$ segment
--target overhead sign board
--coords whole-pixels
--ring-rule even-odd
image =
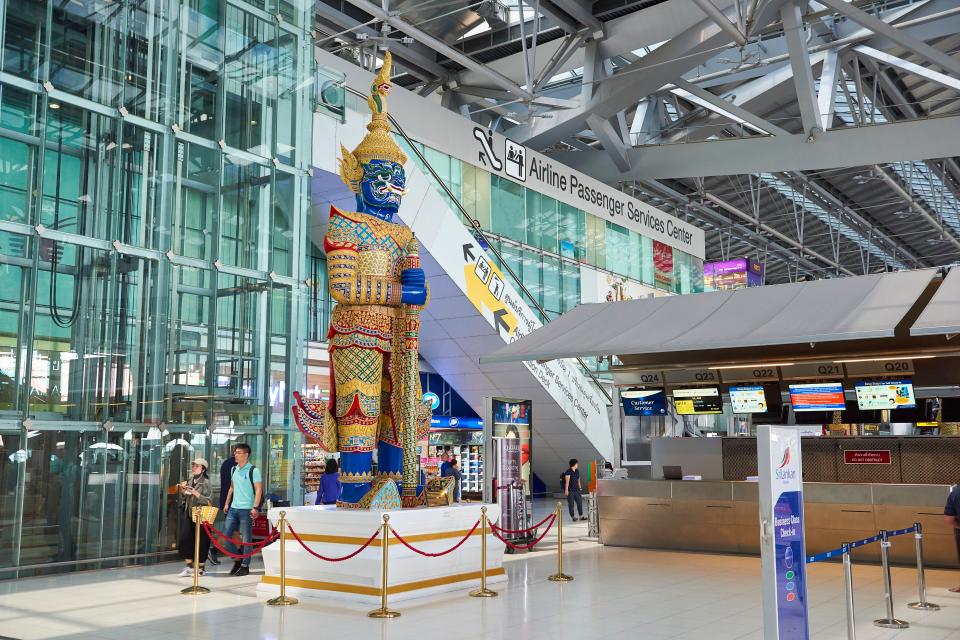
[[[775,382],[779,380],[779,375],[778,368],[774,366],[763,365],[761,366],[738,368],[726,368],[718,370],[724,383],[761,382]]]
[[[806,585],[803,494],[800,431],[795,428],[760,425],[757,432],[760,510],[761,564],[763,595],[763,637],[767,640],[809,640],[808,602]]]
[[[882,360],[858,362],[849,362],[843,364],[849,377],[874,376],[907,375],[914,375],[914,368],[912,359],[896,359],[892,360]]]
[[[623,371],[613,370],[614,382],[617,386],[663,386],[664,380],[662,372],[653,370],[635,371]]]
[[[707,384],[715,384],[720,382],[720,377],[718,371],[711,369],[693,369],[687,370],[665,371],[666,381],[669,385],[686,384],[696,384],[700,383]]]
[[[845,373],[843,364],[830,361],[828,362],[800,363],[781,367],[781,376],[783,380],[829,379],[836,379],[844,377]]]

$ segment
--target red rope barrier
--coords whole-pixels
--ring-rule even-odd
[[[552,520],[549,526],[544,530],[543,534],[531,543],[524,545],[516,545],[509,542],[502,537],[495,531],[492,532],[499,540],[509,547],[518,550],[524,550],[531,549],[540,542],[541,542],[552,527],[556,518],[556,514],[552,514]]]
[[[380,533],[379,529],[375,531],[367,541],[359,548],[353,552],[345,556],[337,558],[327,557],[315,552],[307,546],[290,525],[288,521],[287,527],[293,537],[303,548],[307,552],[318,559],[331,562],[341,562],[353,558],[369,546],[377,537]]]
[[[209,523],[203,523],[203,526],[208,535],[212,544],[219,550],[228,556],[236,560],[240,560],[245,559],[257,554],[264,548],[275,541],[280,536],[270,537],[268,538],[256,548],[250,552],[245,554],[235,554],[229,551],[216,540],[215,536],[211,535]]]
[[[423,556],[430,557],[439,557],[450,553],[463,545],[466,541],[476,530],[480,525],[480,520],[478,520],[470,531],[455,545],[446,551],[435,553],[425,552],[414,547],[407,542],[390,526],[390,530],[399,542],[412,551]]]
[[[212,524],[205,523],[208,528],[217,534],[222,538],[226,540],[230,540],[232,544],[243,546],[254,546],[260,544],[259,542],[236,542],[231,537],[215,528]],[[275,539],[279,535],[277,530],[275,527],[265,539]]]
[[[511,534],[526,533],[533,532],[553,517],[555,517],[555,513],[550,512],[545,518],[528,529],[514,530],[509,530],[498,526],[491,522],[488,523],[491,528],[504,533]]]

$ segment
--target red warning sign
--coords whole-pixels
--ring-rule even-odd
[[[847,464],[891,464],[891,454],[890,450],[844,450],[844,462]]]

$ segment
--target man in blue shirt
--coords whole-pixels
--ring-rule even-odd
[[[945,520],[949,526],[953,527],[954,531],[958,554],[958,558],[960,558],[960,485],[955,485],[952,489],[947,500],[944,511],[944,516]],[[960,593],[960,586],[949,589],[951,592]]]
[[[239,443],[233,451],[236,464],[231,473],[231,481],[224,508],[226,512],[225,535],[230,538],[239,528],[243,542],[248,543],[252,542],[252,526],[259,514],[259,507],[262,496],[262,476],[259,470],[249,462],[251,449],[247,443]],[[230,573],[237,576],[248,576],[251,557],[241,560],[236,561]],[[233,552],[239,554],[246,551],[236,549],[236,545],[228,541]]]

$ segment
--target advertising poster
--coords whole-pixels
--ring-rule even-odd
[[[863,381],[857,383],[855,388],[859,409],[864,410],[874,410],[912,408],[916,406],[913,385],[909,380],[888,380],[886,381]]]
[[[767,405],[763,386],[755,385],[753,386],[730,387],[729,392],[733,414],[765,413],[767,410]]]
[[[631,279],[597,270],[593,268],[581,265],[580,270],[581,294],[581,303],[594,303],[641,299],[666,295],[664,292]]]
[[[658,286],[669,289],[673,289],[673,247],[655,240],[653,242],[655,281]]]
[[[532,402],[526,401],[509,401],[494,399],[493,403],[494,421],[492,434],[494,438],[513,438],[519,440],[521,455],[520,460],[521,470],[520,474],[525,484],[526,491],[529,495],[531,488],[530,482],[531,466],[531,428],[530,423]]]
[[[763,285],[764,265],[754,260],[746,258],[736,258],[728,260],[704,263],[704,286],[706,291],[736,289]]]
[[[760,484],[761,550],[761,570],[763,578],[763,638],[786,640],[809,640],[808,608],[805,568],[805,551],[802,471],[799,430],[788,427],[764,426],[758,427],[758,456]]]

